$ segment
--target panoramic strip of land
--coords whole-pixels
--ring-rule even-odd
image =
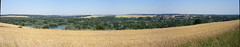
[[[148,29],[128,30],[67,30],[47,29],[38,29],[27,27],[25,27],[19,28],[19,25],[15,25],[3,23],[0,23],[0,46],[7,47],[172,47],[177,46],[180,44],[209,37],[232,30],[232,29],[239,28],[239,20],[231,20],[233,21],[217,22],[200,24],[187,26],[175,27],[164,28]]]

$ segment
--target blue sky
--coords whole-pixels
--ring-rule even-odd
[[[34,14],[53,15],[73,15],[92,14],[158,14],[171,13],[190,14],[239,14],[239,0],[1,0],[1,14]]]

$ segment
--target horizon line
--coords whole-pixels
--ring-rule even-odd
[[[75,15],[135,15],[148,14],[158,15],[165,14],[177,14],[181,15],[182,14],[187,14],[185,13],[158,13],[160,14],[154,13],[130,13],[128,14],[72,14]],[[69,14],[0,14],[1,15],[71,15]],[[240,14],[200,14],[203,15],[240,15]],[[197,14],[199,13],[194,13]],[[193,13],[192,12],[192,14],[193,14]]]

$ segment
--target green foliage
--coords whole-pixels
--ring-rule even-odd
[[[198,24],[203,23],[216,22],[232,20],[239,19],[238,16],[211,16],[211,18],[204,16],[200,16],[202,15],[195,17],[191,19],[179,18],[172,18],[166,19],[166,18],[162,16],[148,17],[130,18],[123,18],[107,17],[89,18],[84,18],[66,17],[38,17],[26,18],[8,17],[0,17],[0,22],[8,23],[12,24],[19,25],[23,26],[28,25],[34,26],[34,28],[43,29],[47,29],[51,27],[57,27],[59,25],[65,25],[65,30],[82,30],[86,29],[95,30],[115,30],[132,29],[145,29],[160,28],[175,27],[180,26],[184,26]]]
[[[17,27],[20,28],[22,28],[22,26]]]
[[[200,24],[201,23],[201,19],[196,19],[194,22],[194,24]]]
[[[100,25],[97,25],[95,28],[98,30],[104,30],[104,26]]]
[[[72,24],[68,25],[64,28],[67,30],[75,30],[75,26]]]

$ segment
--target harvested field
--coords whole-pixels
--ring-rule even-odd
[[[40,29],[36,29],[27,27],[19,28],[18,27],[20,26],[10,24],[0,23],[0,47],[8,46],[13,47],[174,47],[182,43],[185,43],[191,41],[197,40],[208,37],[216,35],[220,33],[224,33],[230,30],[237,28],[239,28],[239,20],[232,20],[234,21],[219,22],[202,24],[189,26],[176,27],[164,28],[149,29],[131,30],[58,30]]]

